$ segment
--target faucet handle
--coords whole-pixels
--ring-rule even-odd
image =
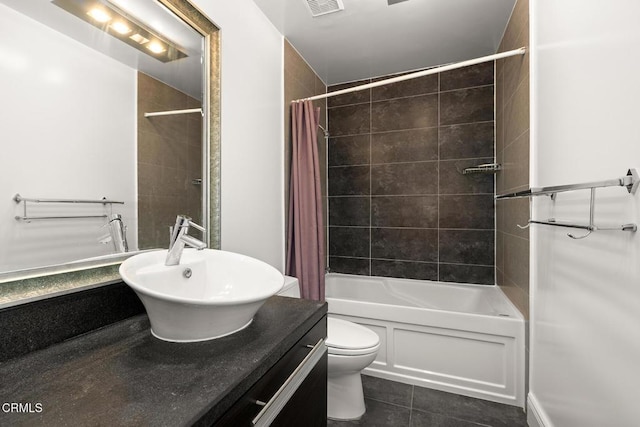
[[[205,228],[197,224],[190,220],[188,220],[188,222],[189,226],[194,228],[204,233],[206,230]]]

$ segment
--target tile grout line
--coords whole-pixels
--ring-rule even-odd
[[[441,162],[455,162],[477,160],[479,161],[484,160],[493,159],[495,156],[481,156],[478,157],[450,158],[441,160],[439,159],[421,160],[407,161],[385,162],[373,163],[375,162],[367,163],[351,164],[333,165],[327,167],[332,168],[338,169],[343,168],[357,167],[374,166],[396,165],[409,164],[416,164]],[[438,150],[439,153],[439,147]]]
[[[411,395],[410,408],[412,412],[413,410],[414,395],[415,389],[415,385],[411,385]]]
[[[503,152],[508,148],[512,147],[515,144],[522,138],[530,131],[530,127],[528,127],[518,135],[514,137],[511,141],[507,143],[505,138],[503,135],[503,146],[504,144],[502,151]],[[504,117],[503,120],[504,122]]]
[[[433,261],[415,260],[403,259],[376,258],[372,258],[372,260],[381,261],[388,261],[409,263],[422,264],[437,264]],[[470,266],[475,267],[485,267],[492,268],[493,266],[489,264],[460,263],[458,262],[441,262],[441,264],[448,265]],[[362,257],[347,255],[332,255],[331,258],[352,259],[369,260],[369,257]],[[388,277],[387,275],[382,277]]]
[[[440,280],[440,214],[440,168],[440,146],[439,142],[441,120],[440,116],[441,106],[441,97],[440,93],[441,85],[441,73],[438,73],[438,131],[437,129],[438,145],[437,149],[438,161],[437,165],[438,171],[438,185],[437,194],[438,192],[437,201],[437,247],[437,264],[436,268],[437,280]],[[413,395],[413,388],[412,390],[412,397]]]
[[[494,120],[478,120],[476,121],[444,124],[440,125],[432,126],[424,126],[412,128],[397,129],[374,131],[369,132],[372,135],[377,135],[393,133],[405,132],[432,129],[439,127],[447,128],[445,127],[463,126],[485,124],[490,123]],[[360,136],[364,136],[369,134],[367,133],[355,133],[351,134],[339,134],[331,136],[336,139],[349,137]],[[366,103],[362,103],[364,104],[359,105],[366,105]]]
[[[377,399],[370,396],[364,396],[365,400],[368,400],[376,402],[386,404],[384,405],[389,405],[394,407],[408,409],[412,409],[408,406],[403,405],[387,401],[379,398]]]
[[[411,392],[410,407],[409,426],[410,427],[412,426],[413,410],[413,403],[414,397],[415,385],[411,385]]]
[[[420,197],[436,197],[440,198],[451,197],[467,197],[476,196],[486,198],[490,196],[493,197],[493,193],[445,193],[441,194],[431,193],[419,193],[415,194],[358,194],[334,195],[328,196],[329,198],[340,199],[347,199],[351,198],[355,199],[360,198],[388,198],[405,197],[409,198]]]
[[[372,133],[371,135],[372,127],[372,90],[368,88],[369,94],[369,131],[368,135],[369,153],[369,196],[368,194],[369,202],[369,276],[373,276],[372,265],[372,149],[373,151],[372,142]]]
[[[432,92],[419,93],[410,95],[399,96],[374,100],[371,92],[370,97],[369,102],[358,102],[347,104],[334,105],[329,109],[336,109],[346,107],[350,107],[369,103],[369,104],[386,102],[406,99],[409,98],[414,98],[424,96],[433,96],[438,95],[442,92],[444,93],[448,93],[473,89],[486,88],[494,85],[493,83],[489,84],[480,85],[472,86],[468,86],[452,89],[444,90],[440,90],[440,75],[441,73],[437,73],[438,79],[438,89]],[[370,93],[373,88],[369,88]],[[383,87],[389,85],[384,85]]]
[[[502,231],[499,229],[498,218],[498,205],[495,199],[495,197],[498,193],[498,178],[497,173],[494,176],[494,251],[494,284],[498,286],[498,276],[497,259],[502,259],[502,254],[498,255],[498,247],[497,243],[498,239],[498,234]],[[498,60],[494,60],[494,139],[493,143],[494,159],[495,164],[503,163],[498,161],[497,144],[498,122],[497,118],[498,102],[498,76],[496,71],[498,63]],[[502,106],[502,102],[500,100],[500,106]]]

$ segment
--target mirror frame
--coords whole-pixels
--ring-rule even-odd
[[[203,136],[203,195],[208,196],[203,198],[203,217],[208,217],[208,244],[210,248],[220,249],[220,223],[220,172],[221,168],[220,155],[221,134],[220,127],[220,29],[201,11],[187,0],[155,0],[177,16],[204,37],[205,74],[208,78],[204,85],[203,102],[203,112],[208,119],[205,123]],[[124,254],[105,260],[74,262],[59,265],[5,273],[0,273],[0,309],[28,302],[86,289],[117,283],[122,281],[118,272],[119,264],[134,254]]]

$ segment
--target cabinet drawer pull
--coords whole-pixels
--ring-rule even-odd
[[[317,343],[281,386],[267,403],[256,401],[257,405],[264,406],[252,421],[252,426],[269,426],[309,374],[324,354],[325,348],[323,337]]]

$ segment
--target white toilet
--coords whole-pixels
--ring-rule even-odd
[[[327,417],[336,420],[350,420],[359,419],[365,412],[364,398],[360,372],[374,361],[380,346],[379,336],[374,332],[363,326],[329,316],[327,322],[327,336],[326,345],[328,349],[328,406]],[[277,295],[300,298],[298,278],[285,276],[285,284],[282,291]]]

